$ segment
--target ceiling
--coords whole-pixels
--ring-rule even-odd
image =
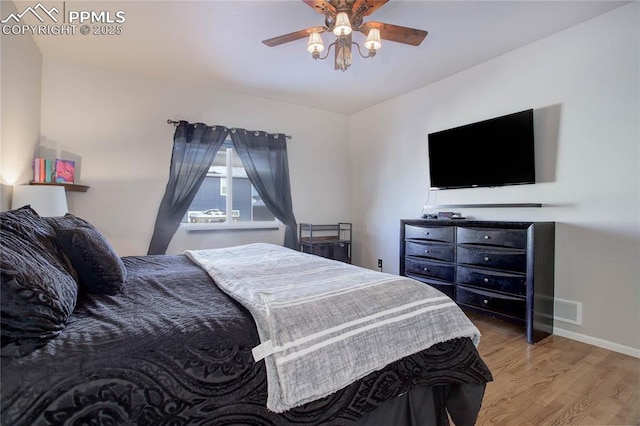
[[[367,59],[354,56],[352,67],[345,72],[334,70],[332,60],[314,61],[306,50],[305,38],[275,47],[263,46],[262,40],[324,23],[324,17],[300,0],[256,1],[149,1],[93,1],[41,2],[46,5],[62,4],[66,11],[75,10],[125,12],[126,20],[122,25],[123,35],[34,36],[44,57],[59,58],[85,64],[155,77],[185,81],[345,114],[358,112],[380,102],[414,90],[585,21],[629,2],[623,1],[572,0],[568,1],[413,1],[391,0],[366,19],[426,30],[430,33],[419,47],[383,41],[383,45],[375,58]],[[18,12],[35,3],[15,1]],[[330,32],[322,35],[326,46],[333,41]],[[365,37],[357,33],[353,39],[362,44]]]

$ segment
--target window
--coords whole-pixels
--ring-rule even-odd
[[[268,209],[251,183],[239,157],[233,148],[232,142],[228,139],[223,144],[210,167],[206,176],[182,221],[185,224],[194,224],[189,229],[224,227],[235,224],[239,227],[243,225],[255,225],[255,227],[273,227],[279,224],[274,216]],[[205,224],[215,224],[213,227]],[[230,216],[226,212],[231,212]]]

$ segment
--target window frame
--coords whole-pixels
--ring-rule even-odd
[[[267,230],[271,229],[276,230],[281,228],[282,224],[277,218],[275,221],[238,222],[198,223],[181,223],[180,228],[188,232],[211,231],[244,230]]]
[[[273,221],[255,221],[233,222],[233,213],[230,215],[226,215],[225,222],[193,223],[180,222],[179,228],[189,232],[212,231],[243,230],[249,230],[253,229],[260,230],[265,230],[272,229],[277,230],[281,228],[282,224],[276,217]],[[226,149],[226,174],[224,178],[226,180],[225,195],[227,203],[225,211],[233,211],[232,206],[232,201],[233,195],[229,196],[228,194],[233,194],[233,168],[232,155],[229,155],[229,151],[236,154],[234,148],[228,146],[227,142],[232,142],[227,138],[219,150]]]

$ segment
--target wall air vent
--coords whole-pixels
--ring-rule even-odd
[[[582,325],[582,303],[580,302],[566,300],[555,298],[554,305],[554,319],[556,320],[565,322],[577,325]]]

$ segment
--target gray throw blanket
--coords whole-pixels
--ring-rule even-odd
[[[437,343],[461,337],[471,337],[477,346],[480,332],[452,300],[434,288],[409,278],[378,272],[269,244],[259,243],[229,248],[187,251],[186,255],[208,272],[218,286],[248,309],[255,320],[261,342],[253,351],[256,361],[266,359],[268,390],[267,406],[271,411],[280,412],[329,395],[355,381],[399,359],[428,348]]]

